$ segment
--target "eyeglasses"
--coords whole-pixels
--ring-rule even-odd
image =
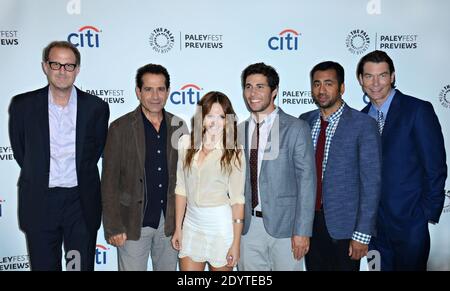
[[[62,64],[58,62],[54,62],[48,61],[48,63],[51,69],[54,70],[60,70],[61,67],[64,67],[64,70],[68,72],[73,72],[77,66],[77,64]]]
[[[245,91],[249,91],[249,92],[253,90],[253,89],[257,91],[257,92],[261,92],[262,91],[267,87],[269,87],[269,85],[261,84],[256,84],[255,86],[249,85],[251,84],[246,84],[244,88]]]

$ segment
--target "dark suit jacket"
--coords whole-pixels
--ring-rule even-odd
[[[144,125],[140,105],[133,111],[128,113],[111,123],[108,135],[103,162],[102,179],[103,224],[106,241],[112,236],[122,233],[126,233],[129,240],[139,240],[143,221],[144,209],[145,175],[145,138]],[[178,157],[177,147],[180,136],[188,133],[187,127],[184,121],[165,110],[165,116],[167,127],[167,143],[166,147],[168,174],[168,186],[165,225],[165,233],[167,237],[173,234],[175,227],[175,198],[176,172]]]
[[[322,182],[323,186],[322,195],[325,219],[328,231],[331,237],[335,239],[350,239],[354,231],[370,235],[375,235],[375,225],[380,195],[381,179],[381,143],[376,122],[370,117],[345,105],[344,110],[341,116],[330,146],[326,168]],[[320,111],[315,110],[301,115],[300,118],[306,120],[312,129]]]
[[[18,212],[20,228],[26,232],[39,230],[42,226],[47,196],[47,191],[49,182],[50,154],[49,120],[48,111],[48,86],[40,89],[15,96],[12,100],[9,109],[9,134],[14,156],[21,169],[18,184]],[[97,163],[102,153],[106,138],[108,126],[109,112],[108,104],[97,97],[86,93],[77,88],[76,154],[76,168],[82,211],[88,227],[91,232],[96,232],[100,226],[101,218],[101,202],[99,173]]]
[[[389,109],[382,134],[382,189],[380,205],[378,216],[378,228],[384,230],[386,234],[392,237],[405,237],[410,229],[418,223],[425,223],[429,221],[438,222],[441,214],[445,197],[444,192],[445,182],[447,175],[446,156],[443,137],[440,124],[431,103],[403,94],[397,90]],[[364,108],[363,112],[368,113],[371,103]]]

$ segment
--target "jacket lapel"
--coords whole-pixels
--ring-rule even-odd
[[[166,124],[166,130],[167,134],[166,139],[166,145],[167,165],[168,169],[171,169],[171,164],[172,166],[174,154],[172,154],[175,149],[176,152],[177,148],[177,144],[176,143],[173,147],[172,144],[172,137],[174,132],[176,128],[179,128],[176,126],[172,126],[172,118],[165,110],[164,112],[164,116]],[[175,168],[176,170],[176,165]]]
[[[80,166],[82,158],[84,148],[83,146],[86,134],[87,114],[87,97],[82,91],[77,88],[77,105],[76,128],[76,164],[77,174],[80,170]]]
[[[50,145],[49,122],[48,105],[49,107],[48,100],[48,94],[49,86],[46,87],[39,91],[37,98],[39,107],[37,112],[39,112],[38,123],[38,127],[40,131],[42,137],[43,145],[42,143],[44,153],[46,158],[45,159],[46,163],[45,168],[50,172]]]
[[[361,111],[362,112],[368,114],[369,110],[371,106],[371,103],[367,104]]]
[[[348,105],[345,105],[343,111],[336,129],[332,139],[332,141],[329,148],[327,160],[327,165],[333,159],[335,150],[337,147],[340,148],[345,148],[346,144],[346,140],[347,140],[345,135],[347,131],[351,126],[351,113],[349,109]],[[325,171],[325,176],[327,172],[328,171]]]
[[[138,157],[139,163],[139,167],[144,170],[145,164],[144,166],[145,160],[145,133],[140,104],[135,110],[131,126],[132,124],[133,135],[135,139],[136,150]]]
[[[289,126],[285,124],[284,115],[285,113],[279,107],[278,111],[268,135],[267,140],[266,146],[264,150],[264,156],[261,165],[260,173],[262,173],[268,160],[275,160],[278,156],[281,142],[280,140],[282,135],[281,132],[282,131]]]
[[[386,138],[391,132],[395,127],[395,124],[402,110],[401,101],[401,96],[402,94],[398,89],[394,96],[390,105],[388,113],[386,117],[385,123],[383,129],[382,135],[382,139],[383,147]]]
[[[320,114],[320,111],[318,109],[311,112],[311,113],[306,116],[306,121],[310,127],[311,130],[311,132]]]
[[[246,120],[244,126],[245,133],[244,144],[246,162],[248,163],[249,159],[249,154],[250,150],[248,142],[249,134],[249,126],[250,120]]]
[[[345,133],[347,128],[349,128],[350,117],[351,113],[349,109],[348,105],[344,105],[344,108],[341,117],[339,118],[339,122],[333,136],[333,141],[330,145],[330,154],[332,149],[332,144],[335,142],[341,145],[345,143]]]

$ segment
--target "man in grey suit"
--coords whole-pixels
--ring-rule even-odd
[[[241,133],[245,133],[244,140],[247,163],[247,173],[245,189],[245,221],[241,245],[241,259],[238,266],[239,270],[248,271],[291,270],[301,270],[303,265],[301,259],[308,251],[313,222],[316,185],[315,176],[314,153],[309,127],[306,122],[293,117],[285,113],[274,105],[274,101],[278,92],[279,76],[274,68],[263,63],[258,63],[248,66],[241,75],[244,99],[251,114],[250,118],[240,125]]]
[[[381,144],[376,122],[370,117],[351,108],[343,101],[342,96],[345,90],[344,79],[344,68],[336,62],[327,61],[318,64],[312,69],[310,74],[313,99],[319,108],[299,116],[310,124],[316,156],[317,183],[316,208],[310,250],[305,259],[307,270],[320,271],[358,271],[360,267],[360,259],[367,254],[370,237],[375,234],[375,224],[380,194],[380,184]]]

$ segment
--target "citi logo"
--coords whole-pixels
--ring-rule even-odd
[[[299,38],[300,34],[296,31],[292,29],[284,29],[286,30],[281,31],[278,36],[271,37],[268,41],[268,45],[271,50],[298,50],[299,46]]]
[[[2,203],[6,201],[5,200],[1,200],[0,198],[0,217],[2,217]]]
[[[170,100],[173,104],[177,105],[182,104],[189,104],[193,105],[198,103],[200,99],[200,94],[203,89],[198,86],[194,84],[187,84],[183,86],[177,91],[174,91],[170,96]]]
[[[96,245],[95,258],[95,263],[99,265],[103,265],[107,264],[107,251],[110,249],[100,244],[98,244]]]
[[[99,33],[102,31],[97,28],[93,26],[83,26],[77,31],[79,32],[69,34],[67,40],[75,46],[78,47],[78,46],[83,47],[97,48],[100,46],[99,37]]]

